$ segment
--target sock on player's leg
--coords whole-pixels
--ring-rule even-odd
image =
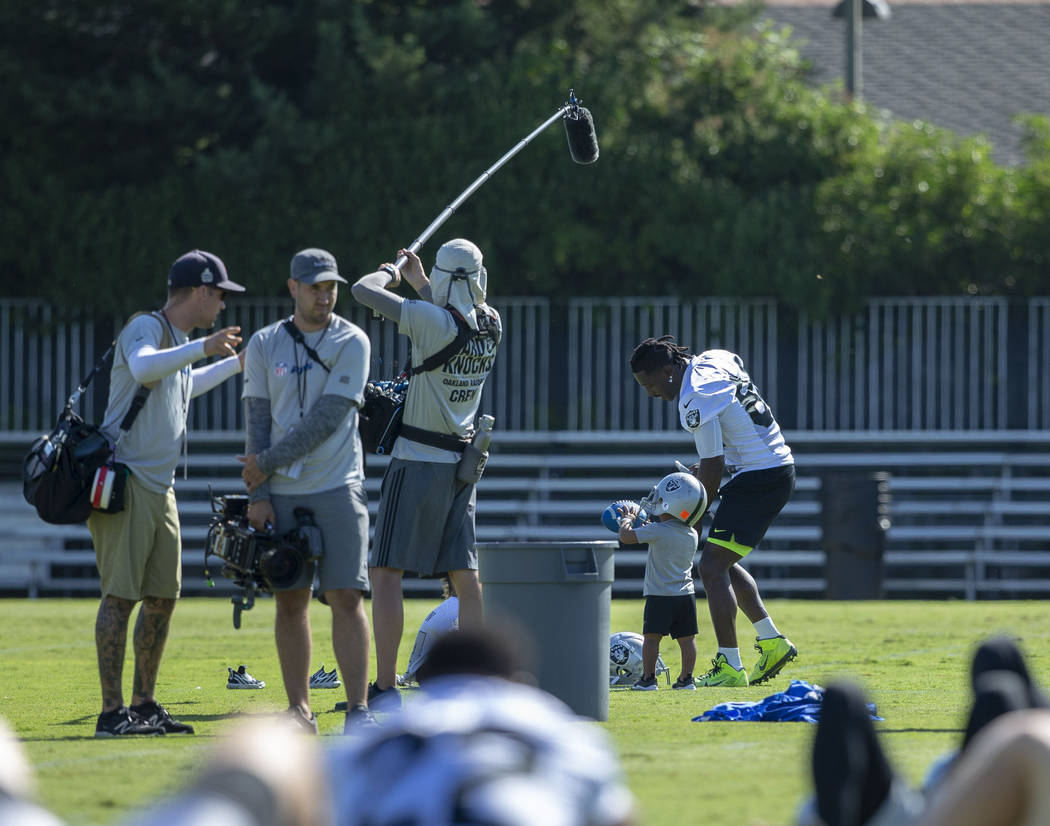
[[[724,654],[729,665],[738,670],[742,669],[742,662],[739,648],[727,648],[719,647],[716,653]]]

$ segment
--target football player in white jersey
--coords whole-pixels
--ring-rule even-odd
[[[718,646],[712,669],[697,681],[697,686],[746,686],[763,682],[775,676],[798,653],[794,645],[777,630],[764,605],[755,580],[739,563],[759,543],[792,494],[795,481],[794,460],[777,423],[737,355],[725,350],[709,350],[694,356],[671,335],[641,341],[629,360],[634,378],[649,396],[677,403],[682,427],[694,437],[700,461],[691,469],[707,491],[709,504],[717,495],[722,498],[701,552],[699,565]],[[743,668],[737,641],[736,614],[738,606],[754,625],[759,659],[749,675]],[[730,479],[721,485],[724,474]]]

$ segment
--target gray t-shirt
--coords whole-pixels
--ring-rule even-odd
[[[362,405],[370,355],[370,343],[363,330],[340,316],[334,314],[325,330],[303,334],[306,343],[316,351],[331,372],[327,372],[308,355],[277,322],[258,331],[251,337],[246,351],[243,397],[269,399],[271,414],[270,444],[275,445],[289,433],[322,395],[336,395],[351,399],[356,405],[336,431],[310,453],[288,466],[277,468],[269,480],[271,492],[284,495],[320,492],[353,483],[362,483],[364,478],[363,457],[357,426],[358,408]]]
[[[693,560],[698,544],[698,533],[677,518],[645,524],[634,529],[639,542],[649,544],[643,591],[643,596],[678,596],[695,593],[691,572]]]
[[[481,305],[495,320],[499,334],[495,339],[482,335],[468,342],[463,352],[455,356],[442,367],[415,375],[410,381],[403,418],[405,424],[434,432],[463,436],[471,430],[480,405],[482,388],[493,367],[502,331],[500,316],[488,305]],[[408,300],[401,305],[399,331],[411,340],[413,364],[418,364],[450,343],[456,336],[457,328],[451,313],[426,301]],[[462,456],[458,453],[414,442],[402,436],[396,442],[392,457],[413,461],[456,463]]]
[[[187,414],[193,383],[191,365],[187,365],[162,379],[151,391],[144,406],[127,433],[121,437],[115,453],[116,461],[125,463],[148,490],[161,494],[172,486],[186,428]],[[151,346],[159,350],[165,330],[163,321],[155,315],[144,314],[130,321],[119,334],[113,358],[108,402],[102,428],[109,439],[115,442],[120,432],[119,427],[139,386],[128,368],[128,358],[142,346]],[[176,346],[188,341],[188,334],[172,326],[168,328]]]

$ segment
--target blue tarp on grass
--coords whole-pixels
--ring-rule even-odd
[[[819,720],[824,691],[822,687],[799,680],[793,680],[786,691],[769,696],[760,701],[744,702],[727,702],[719,704],[697,717],[692,718],[693,722],[725,721],[811,722],[816,724]],[[868,707],[873,720],[883,720],[876,713],[875,705],[869,702]]]

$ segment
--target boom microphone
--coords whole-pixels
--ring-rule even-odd
[[[506,163],[528,145],[531,140],[560,118],[564,120],[570,153],[575,163],[590,164],[598,159],[599,152],[593,118],[589,111],[581,105],[571,88],[568,101],[507,152],[469,186],[434,219],[431,223],[406,249],[416,253],[431,236],[454,212],[457,208]],[[400,256],[393,265],[399,270],[407,263],[407,256]]]
[[[571,157],[577,164],[589,164],[595,162],[599,156],[599,150],[593,118],[589,110],[579,105],[572,105],[563,117]]]

